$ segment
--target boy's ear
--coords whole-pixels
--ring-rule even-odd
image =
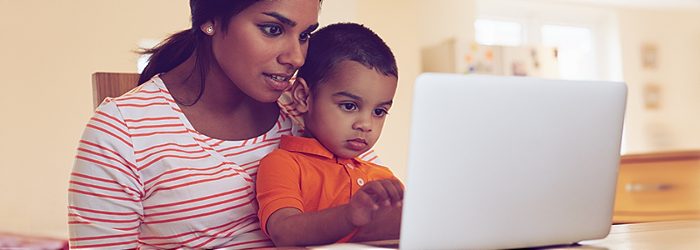
[[[301,113],[305,113],[309,110],[310,96],[309,88],[305,80],[301,77],[297,77],[292,87],[291,92],[294,103],[295,110]]]

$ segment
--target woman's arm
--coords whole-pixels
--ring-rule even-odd
[[[134,152],[128,129],[116,105],[112,102],[101,105],[86,127],[79,144],[78,151],[70,178],[69,187],[69,216],[68,220],[71,248],[112,248],[116,249],[137,248],[138,230],[142,220],[143,210],[141,203],[142,193],[142,187],[139,175],[135,165]]]

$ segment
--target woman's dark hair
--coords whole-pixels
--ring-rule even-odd
[[[305,63],[299,70],[298,75],[306,81],[310,89],[312,89],[324,80],[337,64],[344,60],[352,60],[387,76],[393,76],[398,77],[398,70],[394,55],[390,49],[378,35],[369,29],[359,24],[351,23],[337,23],[325,27],[312,34]]]
[[[140,54],[151,54],[148,64],[140,75],[139,84],[143,84],[157,74],[169,71],[182,63],[196,52],[195,65],[193,72],[198,71],[201,78],[200,81],[201,86],[199,95],[191,105],[197,102],[204,90],[204,78],[212,59],[211,52],[211,37],[205,34],[200,28],[204,23],[211,21],[215,21],[221,24],[221,30],[227,30],[230,19],[259,0],[190,0],[191,16],[191,28],[172,35],[155,47],[150,49],[144,49]]]

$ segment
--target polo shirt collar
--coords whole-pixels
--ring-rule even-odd
[[[319,156],[327,159],[332,160],[340,164],[345,164],[350,163],[355,164],[360,163],[357,157],[352,159],[338,158],[331,152],[322,145],[319,141],[314,138],[300,137],[298,136],[282,135],[280,144],[279,148],[292,152],[295,152]]]

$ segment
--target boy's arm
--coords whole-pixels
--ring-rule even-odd
[[[377,212],[372,222],[358,229],[357,233],[350,239],[350,242],[361,242],[392,239],[399,239],[400,235],[400,231],[402,210],[402,205],[397,207],[383,207]]]
[[[353,196],[348,204],[313,212],[302,213],[298,208],[283,208],[276,211],[268,218],[266,227],[269,234],[276,246],[301,246],[333,243],[352,232],[355,228],[366,225],[372,222],[375,213],[383,207],[389,207],[400,204],[403,196],[402,186],[397,180],[387,179],[367,183]]]
[[[293,208],[283,208],[278,210],[271,215],[267,222],[267,227],[270,237],[276,246],[302,246],[327,244],[335,242],[353,231],[356,227],[346,218],[347,210],[347,204],[341,206],[325,209],[320,211],[303,213],[299,209]]]

